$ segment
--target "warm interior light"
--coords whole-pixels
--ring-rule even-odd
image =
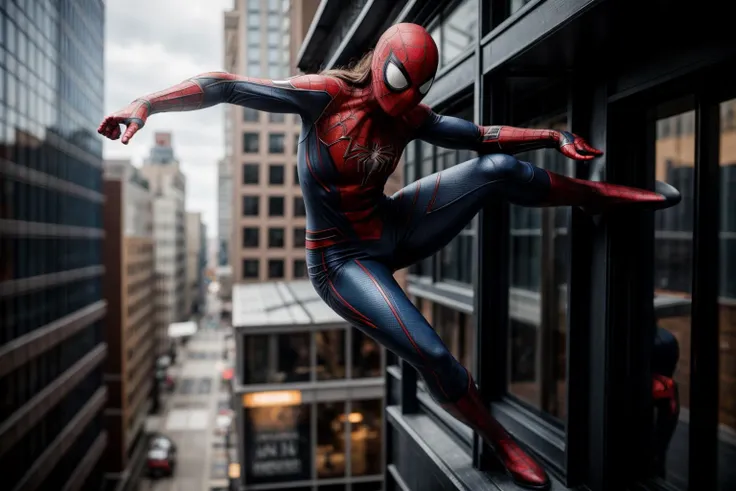
[[[228,477],[231,479],[238,479],[240,476],[240,464],[234,462],[229,464],[228,473]]]
[[[360,423],[363,421],[363,416],[362,414],[357,412],[352,412],[354,413],[350,413],[347,417],[347,420],[351,423],[355,424]],[[341,421],[345,421],[345,415],[341,415],[340,419]]]
[[[302,396],[301,391],[295,390],[288,391],[276,391],[264,392],[245,394],[243,397],[243,403],[244,407],[249,408],[273,406],[293,406],[301,404]]]

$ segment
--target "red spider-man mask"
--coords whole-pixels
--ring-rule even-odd
[[[397,116],[416,106],[428,92],[434,79],[438,64],[438,52],[435,42],[424,28],[416,24],[402,23],[390,27],[377,42],[372,61],[372,88],[377,101],[383,110],[391,116]]]

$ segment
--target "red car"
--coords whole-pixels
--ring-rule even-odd
[[[147,464],[148,472],[152,477],[167,476],[172,476],[176,466],[176,446],[171,439],[163,435],[153,435],[149,443],[149,448],[147,456]]]

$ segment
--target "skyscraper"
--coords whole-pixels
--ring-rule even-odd
[[[157,279],[157,324],[158,352],[163,353],[166,348],[167,331],[169,324],[188,320],[189,309],[186,303],[186,250],[185,205],[186,180],[174,155],[170,133],[156,133],[154,146],[140,173],[148,180],[153,197],[155,256],[155,264]]]
[[[193,315],[202,313],[204,305],[204,271],[206,264],[206,229],[202,220],[202,214],[198,212],[186,212],[186,219],[187,279],[187,302],[189,314]]]
[[[102,415],[108,393],[103,382],[103,364],[107,351],[103,330],[106,305],[102,295],[102,200],[102,141],[94,131],[103,115],[103,88],[104,2],[97,0],[59,2],[0,2],[0,169],[0,463],[3,490],[99,489],[103,477],[99,461],[107,444]]]
[[[226,134],[233,189],[229,248],[234,282],[300,278],[307,276],[304,257],[305,212],[296,165],[296,150],[300,135],[300,121],[297,115],[264,113],[249,108],[231,107],[226,110],[230,120],[226,124]],[[225,14],[225,65],[231,71],[253,77],[273,79],[285,78],[294,73],[295,54],[319,2],[315,1],[237,0],[233,11]]]
[[[130,162],[124,160],[105,162],[104,249],[105,273],[104,290],[109,309],[105,329],[109,350],[105,372],[109,395],[105,416],[110,438],[105,460],[106,479],[125,490],[135,485],[141,474],[145,458],[144,420],[152,406],[153,387],[155,368],[155,282],[153,224],[153,205],[148,183]]]

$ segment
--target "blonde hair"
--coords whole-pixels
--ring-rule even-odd
[[[373,53],[374,52],[370,51],[357,61],[350,64],[344,67],[336,68],[323,71],[320,75],[335,77],[357,87],[363,87],[368,85],[371,81],[371,69]]]

